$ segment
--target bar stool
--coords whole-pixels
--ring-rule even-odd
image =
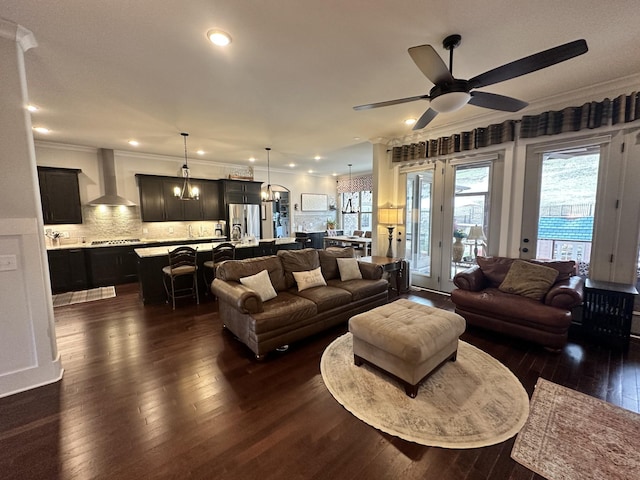
[[[226,260],[231,260],[235,259],[235,253],[236,247],[232,243],[224,242],[212,248],[212,260],[206,261],[202,264],[204,268],[203,273],[203,277],[206,285],[210,286],[211,283],[215,277],[217,268],[220,263]],[[207,272],[211,273],[210,277],[207,276]]]
[[[275,255],[277,252],[276,240],[269,241],[259,241],[257,252],[258,256],[264,256]]]
[[[301,245],[301,249],[309,248],[311,245],[312,240],[311,239],[307,234],[301,233],[296,232],[295,242],[299,243]]]
[[[199,297],[197,277],[197,250],[187,246],[182,246],[168,252],[169,265],[162,268],[164,285],[168,298],[172,299],[173,310],[175,310],[175,298],[193,297],[195,293],[197,304],[199,304]],[[176,282],[179,277],[191,277],[190,285],[180,285],[176,288]]]

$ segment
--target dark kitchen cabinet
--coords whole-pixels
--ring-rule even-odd
[[[225,204],[261,204],[261,183],[257,182],[236,180],[223,180],[223,197]]]
[[[202,183],[201,197],[202,215],[202,220],[213,220],[215,221],[226,218],[224,212],[221,208],[220,197],[220,181],[207,181]]]
[[[175,196],[174,189],[182,186],[183,179],[178,177],[167,177],[143,175],[136,175],[140,192],[141,217],[143,222],[217,220],[223,218],[220,214],[220,189],[218,180],[195,179],[191,181],[192,185],[200,189],[200,198],[196,200],[181,200]]]
[[[47,225],[58,224],[82,224],[82,213],[79,190],[78,174],[82,171],[77,169],[67,169],[48,167],[38,167],[38,176],[40,192],[44,223]]]
[[[164,189],[162,177],[137,175],[138,182],[140,193],[140,198],[141,218],[143,222],[158,222],[165,221],[164,206]]]
[[[88,287],[88,283],[84,249],[62,249],[58,250],[48,250],[49,271],[52,291],[54,294],[72,291],[83,290]]]
[[[197,202],[197,200],[188,200],[190,201],[181,200],[175,196],[174,191],[176,187],[180,188],[182,184],[182,179],[174,179],[168,178],[163,180],[163,195],[164,205],[165,221],[184,221],[184,203],[189,202]]]
[[[91,283],[93,287],[109,286],[133,282],[137,281],[137,257],[132,246],[119,246],[117,247],[100,247],[87,250],[87,260]]]

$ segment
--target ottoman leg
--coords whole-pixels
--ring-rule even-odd
[[[354,364],[357,366],[361,366],[363,363],[363,359],[357,355],[354,354]]]
[[[405,392],[410,398],[414,398],[417,396],[418,390],[418,384],[414,385],[412,385],[404,381],[405,385]]]

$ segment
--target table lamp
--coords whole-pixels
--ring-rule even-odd
[[[394,226],[403,224],[404,212],[404,208],[397,208],[391,207],[389,208],[378,208],[378,220],[379,224],[386,224],[389,234],[388,238],[389,244],[386,256],[390,258],[393,258],[393,248],[392,246]]]
[[[470,227],[469,233],[466,240],[474,240],[474,258],[477,258],[478,250],[478,240],[482,243],[486,242],[486,238],[485,238],[482,226],[475,225],[475,226]]]

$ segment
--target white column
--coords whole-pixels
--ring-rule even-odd
[[[0,18],[0,105],[0,167],[3,173],[0,177],[0,397],[26,390],[59,380],[63,373],[56,345],[54,319],[45,243],[43,234],[44,228],[40,202],[35,155],[30,116],[26,108],[28,101],[24,63],[24,52],[37,45],[33,33],[16,24]]]

